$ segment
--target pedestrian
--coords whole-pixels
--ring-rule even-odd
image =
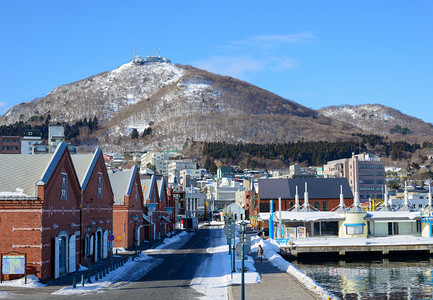
[[[258,245],[257,251],[260,263],[261,261],[262,263],[263,249],[261,246],[261,245]]]

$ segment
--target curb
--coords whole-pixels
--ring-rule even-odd
[[[228,288],[228,299],[230,300],[234,300],[233,291],[232,285],[229,285]]]

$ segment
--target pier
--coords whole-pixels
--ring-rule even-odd
[[[369,253],[374,254],[388,255],[393,254],[416,254],[422,253],[428,255],[433,255],[433,240],[431,243],[413,244],[380,244],[376,245],[372,244],[358,245],[294,245],[292,248],[290,245],[286,246],[280,246],[280,252],[282,256],[286,258],[308,256],[325,256],[329,254],[337,254],[341,256],[344,256],[348,254],[365,254]]]

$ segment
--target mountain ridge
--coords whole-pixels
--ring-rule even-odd
[[[214,74],[191,66],[165,63],[155,63],[144,65],[136,65],[130,62],[112,71],[107,71],[57,87],[44,97],[16,105],[0,118],[0,124],[6,125],[21,121],[25,122],[34,116],[45,116],[49,114],[53,123],[62,122],[72,123],[81,119],[97,117],[101,128],[95,136],[101,144],[122,147],[126,142],[131,148],[156,147],[162,148],[167,147],[181,148],[185,143],[195,141],[224,141],[234,143],[278,143],[323,140],[336,141],[352,139],[352,133],[376,133],[373,127],[364,129],[360,128],[358,115],[360,111],[353,112],[355,122],[347,119],[348,114],[337,114],[336,109],[324,108],[317,111],[236,78]],[[129,137],[134,128],[141,134],[150,127],[153,134],[132,142]],[[409,116],[400,113],[403,119],[402,124],[411,123],[422,124],[411,120]],[[423,123],[425,135],[433,136],[433,132]],[[411,134],[417,134],[412,125]],[[351,112],[344,108],[339,110]]]

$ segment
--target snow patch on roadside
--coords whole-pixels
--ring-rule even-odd
[[[144,276],[148,272],[154,268],[162,262],[162,259],[157,259],[151,258],[146,255],[145,256],[137,258],[133,260],[131,259],[121,267],[111,272],[105,277],[96,281],[95,280],[94,276],[92,276],[92,283],[88,283],[86,282],[84,287],[78,284],[75,289],[71,286],[66,287],[52,293],[52,294],[57,295],[76,295],[100,292],[102,292],[101,290],[110,286],[114,283],[122,281],[127,283],[133,281],[137,280]]]
[[[236,259],[235,264],[236,273],[233,273],[233,280],[231,274],[231,268],[230,255],[228,255],[228,245],[226,245],[226,238],[222,229],[215,229],[211,231],[212,236],[210,240],[212,241],[210,247],[206,248],[206,252],[212,254],[210,257],[203,261],[191,282],[191,287],[200,293],[204,294],[203,299],[222,299],[226,300],[228,296],[227,291],[228,285],[236,283],[241,284],[241,275],[240,271],[241,267],[241,260]],[[260,274],[257,273],[254,265],[254,261],[249,255],[243,266],[249,269],[245,274],[245,283],[256,283],[260,282]]]
[[[7,281],[3,281],[0,285],[1,286],[17,287],[30,288],[40,288],[46,286],[45,284],[40,283],[39,278],[38,278],[34,275],[27,275],[27,284],[25,284],[25,277],[13,280]]]
[[[182,231],[182,232],[175,236],[167,238],[165,238],[163,242],[160,246],[154,248],[157,249],[163,249],[172,244],[175,243],[183,242],[184,245],[195,233],[185,232],[187,231]]]
[[[333,294],[325,288],[308,276],[303,272],[297,268],[292,264],[279,255],[279,247],[277,242],[272,240],[263,240],[259,237],[253,237],[252,240],[252,251],[256,250],[258,245],[260,244],[264,251],[263,256],[269,260],[272,264],[281,270],[288,273],[294,277],[303,285],[309,290],[313,292],[318,295],[324,299],[333,299],[337,300],[338,298]]]
[[[141,255],[133,260],[129,259],[125,265],[111,272],[105,277],[96,282],[94,276],[92,276],[92,283],[85,283],[84,288],[79,285],[74,289],[72,286],[66,287],[52,293],[56,295],[76,295],[100,292],[104,292],[102,289],[109,287],[114,288],[118,286],[123,286],[124,284],[119,285],[118,283],[128,283],[140,279],[147,273],[159,265],[164,260],[160,259],[156,259],[146,254],[146,252],[152,252],[153,248],[140,253]],[[180,247],[189,240],[189,239],[193,234],[185,232],[181,232],[180,234],[165,239],[162,245],[157,248],[162,249],[175,243],[176,248]],[[130,252],[122,248],[116,248],[119,253],[123,252],[127,253]],[[114,257],[119,257],[118,255],[114,255]]]

